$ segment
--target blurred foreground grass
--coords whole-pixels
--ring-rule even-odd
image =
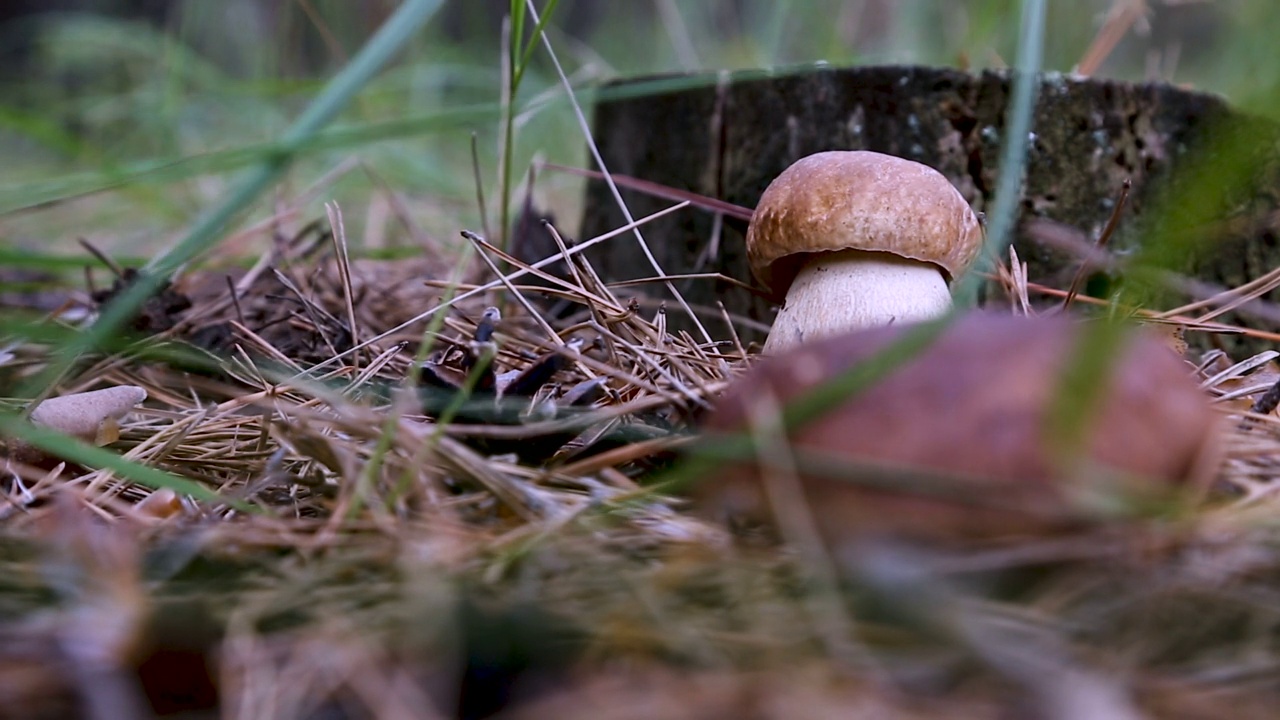
[[[507,578],[512,596],[543,601],[598,635],[594,650],[693,659],[706,664],[790,664],[829,639],[803,603],[809,588],[771,563],[725,564],[690,551],[650,563],[654,537],[627,531],[627,505],[578,516],[553,514],[492,538],[412,514],[395,522],[369,505],[347,515],[320,483],[311,497],[334,521],[303,512],[247,522],[192,522],[142,553],[125,547],[115,565],[105,561],[96,526],[74,513],[52,518],[51,537],[71,537],[84,557],[54,545],[45,563],[54,569],[80,559],[82,597],[62,598],[94,630],[147,611],[135,593],[154,592],[159,610],[174,613],[173,594],[210,604],[231,640],[219,647],[241,718],[274,716],[254,709],[253,698],[285,717],[277,698],[285,688],[301,707],[339,686],[334,674],[365,681],[392,667],[395,650],[434,671],[441,647],[513,632],[503,620],[468,623],[470,583]],[[179,3],[164,32],[142,23],[89,16],[50,18],[33,37],[32,55],[6,75],[0,101],[0,247],[23,251],[34,265],[52,266],[49,256],[83,255],[75,240],[83,236],[124,261],[144,261],[186,234],[256,164],[272,159],[274,144],[376,27],[393,3],[304,0],[277,3],[192,1]],[[447,246],[462,228],[479,229],[469,153],[474,132],[491,223],[496,216],[501,114],[500,29],[473,0],[452,0],[410,51],[365,87],[335,125],[288,170],[280,187],[257,198],[254,220],[301,201],[282,233],[326,217],[325,201],[339,201],[353,252],[406,245]],[[563,0],[548,32],[576,85],[584,89],[605,78],[644,73],[813,63],[906,62],[991,67],[1012,59],[1018,40],[1018,2],[650,1],[629,3]],[[1241,654],[1213,667],[1216,672],[1252,672],[1245,650],[1274,663],[1252,628],[1273,626],[1274,605],[1256,601],[1266,582],[1192,605],[1182,594],[1165,601],[1157,580],[1198,591],[1215,580],[1188,550],[1184,565],[1159,566],[1140,531],[1126,544],[1104,536],[1066,550],[1097,560],[1095,573],[1067,576],[1027,602],[1042,618],[1014,603],[980,612],[951,601],[950,589],[893,572],[868,579],[867,605],[910,598],[953,624],[925,632],[975,636],[978,655],[1056,678],[1072,666],[1041,650],[1083,628],[1099,637],[1097,646],[1155,677],[1170,668],[1194,679],[1192,645]],[[1151,4],[1149,36],[1127,32],[1098,74],[1129,79],[1170,76],[1268,113],[1277,106],[1266,94],[1280,77],[1270,34],[1280,10],[1271,0]],[[327,458],[351,458],[338,499],[375,497],[371,478],[397,457],[373,443],[391,439],[354,399],[335,398],[324,387],[306,389],[276,424],[236,410],[246,391],[238,386],[218,403],[227,426],[192,440],[188,471],[221,471],[216,458],[241,457],[254,484],[276,472],[264,444],[278,441]],[[522,178],[533,157],[582,166],[584,141],[539,48],[518,93],[513,178]],[[1086,55],[1112,2],[1052,3],[1044,66],[1065,72]],[[51,600],[23,555],[5,573],[17,589],[0,595],[15,617],[36,616]],[[539,178],[539,198],[571,225],[578,215],[579,184],[563,176]],[[1275,555],[1241,541],[1246,560],[1211,568],[1232,581],[1259,566],[1274,573]],[[561,494],[575,503],[598,499],[591,491],[542,485],[526,502],[546,509]],[[257,254],[271,234],[257,231],[223,244],[220,256]],[[334,419],[301,413],[312,392],[348,415]],[[936,684],[934,660],[905,659],[911,679]],[[183,390],[166,393],[192,418],[207,411]],[[298,648],[289,660],[265,636],[293,632]],[[900,641],[893,618],[871,640],[893,649]],[[264,402],[284,402],[273,380],[255,376]],[[405,473],[427,471],[417,450],[401,453]],[[1154,608],[1168,612],[1168,627],[1138,627]],[[456,506],[489,513],[488,500],[472,494]],[[416,228],[396,224],[394,204],[403,205]],[[132,442],[154,437],[154,427],[138,425]],[[682,531],[673,512],[654,525]],[[365,688],[370,697],[390,703],[396,694]],[[200,624],[179,617],[177,638]],[[272,674],[276,668],[303,667],[310,675]],[[548,624],[536,617],[511,624],[539,629]],[[528,643],[544,655],[547,643],[540,635]],[[16,637],[43,637],[35,624]],[[464,648],[484,661],[491,648]],[[971,624],[1001,620],[998,632]],[[126,577],[142,565],[146,583]],[[890,557],[894,572],[914,564]],[[442,583],[446,570],[468,580]],[[1033,629],[1048,638],[1027,643]]]

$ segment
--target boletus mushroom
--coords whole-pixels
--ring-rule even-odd
[[[747,233],[747,255],[753,274],[778,297],[786,297],[764,346],[765,354],[782,352],[803,342],[846,331],[928,319],[944,314],[952,307],[948,281],[968,268],[983,244],[980,223],[967,202],[940,172],[919,163],[871,151],[831,151],[809,155],[790,166],[768,186],[757,205]]]
[[[1083,419],[1075,452],[1061,450],[1053,419],[1063,376],[1083,336],[1081,322],[1064,317],[1030,318],[976,311],[952,321],[925,349],[824,414],[785,432],[800,484],[819,531],[829,543],[841,543],[866,534],[929,540],[1047,534],[1101,520],[1094,500],[1129,496],[1171,498],[1166,492],[1206,487],[1216,466],[1220,418],[1184,362],[1151,333],[1128,332],[1099,387],[1094,411]],[[908,328],[890,327],[838,335],[765,358],[731,385],[703,424],[709,434],[747,432],[761,408],[784,406],[887,347]],[[770,522],[773,518],[760,462],[753,457],[720,468],[692,490],[701,512],[718,518]]]

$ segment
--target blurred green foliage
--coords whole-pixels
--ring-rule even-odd
[[[0,25],[0,40],[21,37],[29,51],[0,74],[0,244],[49,252],[75,252],[74,238],[84,236],[122,255],[145,256],[166,245],[222,194],[236,173],[264,156],[291,120],[395,7],[395,0],[219,0],[175,0],[157,23],[100,13],[54,14]],[[586,89],[609,77],[688,70],[739,69],[810,63],[927,63],[985,68],[1011,62],[1018,40],[1017,0],[644,0],[631,3],[563,0],[550,22],[550,33],[576,86]],[[320,217],[320,201],[337,198],[351,227],[360,228],[372,193],[390,188],[401,196],[430,235],[452,238],[459,227],[479,227],[471,170],[470,135],[475,132],[491,219],[497,218],[503,15],[509,3],[498,0],[447,0],[441,17],[394,66],[368,85],[323,141],[292,169],[277,196],[261,199],[260,216],[345,162],[361,162],[301,211]],[[1121,40],[1097,74],[1133,80],[1157,77],[1195,85],[1260,109],[1259,89],[1274,86],[1280,66],[1269,29],[1280,26],[1280,4],[1271,0],[1149,1],[1146,14]],[[517,93],[513,176],[521,179],[535,155],[560,163],[584,164],[584,146],[543,52],[536,50]],[[1111,0],[1050,3],[1044,67],[1067,72],[1081,59],[1113,8]],[[538,180],[540,199],[570,223],[577,217],[578,180],[549,175]],[[111,9],[112,1],[85,2],[100,11]],[[357,247],[363,234],[348,232]]]

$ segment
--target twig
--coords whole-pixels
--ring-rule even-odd
[[[340,206],[335,202],[328,202],[325,206],[329,218],[336,255],[342,294],[348,319],[349,343],[354,345],[359,342],[357,318],[355,314],[348,248],[345,233],[345,226]],[[359,354],[352,355],[351,364],[354,370],[359,370]]]
[[[1109,242],[1118,225],[1121,214],[1128,197],[1132,184],[1130,179],[1126,178],[1123,183],[1111,215],[1107,223],[1095,244],[1096,249],[1103,250]],[[1062,305],[1062,310],[1067,310],[1074,299],[1082,282],[1088,264],[1082,262],[1074,276]]]
[[[578,101],[571,85],[545,32],[539,32],[540,38],[554,67],[573,109],[580,128],[586,138],[589,150],[594,160],[605,176],[606,183],[623,216],[632,227],[632,233],[639,247],[656,274],[665,277],[665,273],[651,251],[622,196],[617,186],[609,175],[607,167],[591,133],[590,126]],[[673,282],[666,282],[665,286],[688,316],[706,342],[712,343],[713,339],[707,331],[701,320],[688,304]],[[525,0],[528,11],[535,22],[541,23],[533,0]]]
[[[311,367],[309,372],[326,367],[350,354],[358,351],[371,344],[403,330],[461,301],[503,285],[501,280],[494,280],[457,295],[449,300],[421,313],[378,335]],[[520,277],[534,269],[540,269],[569,256],[579,253],[588,248],[630,231],[637,224],[643,224],[687,207],[689,203],[681,203],[658,211],[635,222],[629,223],[619,228],[574,246],[564,253],[557,253],[530,265],[528,269],[522,269],[507,275],[508,281]]]

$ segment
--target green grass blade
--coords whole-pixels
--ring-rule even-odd
[[[512,84],[514,88],[518,88],[532,56],[539,44],[539,39],[551,17],[553,16],[559,0],[550,0],[542,12],[533,30],[531,37],[526,44],[517,64]],[[523,8],[523,2],[515,0]]]
[[[440,7],[442,0],[406,0],[352,60],[325,88],[283,136],[279,151],[266,157],[223,203],[201,218],[182,241],[152,265],[151,270],[107,306],[95,324],[60,351],[55,361],[28,383],[25,394],[35,395],[46,386],[55,382],[86,352],[90,351],[119,330],[145,300],[176,270],[216,244],[236,217],[261,196],[284,170],[302,145],[335,117],[387,62],[411,40]]]
[[[1033,116],[1037,100],[1044,47],[1045,0],[1024,0],[1022,4],[1022,23],[1012,92],[1005,127],[1005,136],[993,207],[987,217],[987,235],[984,249],[975,267],[956,282],[952,292],[958,306],[967,308],[976,305],[979,290],[983,282],[982,271],[998,258],[1002,257],[1013,238],[1013,227],[1017,218]]]
[[[24,181],[0,188],[0,215],[30,211],[139,183],[163,185],[204,175],[243,169],[268,156],[291,152],[294,157],[391,141],[482,124],[498,116],[501,108],[497,102],[478,103],[383,121],[332,127],[288,148],[280,141],[247,145],[176,158],[157,158],[120,164],[115,170],[75,174],[43,181]],[[710,73],[656,78],[587,92],[598,102],[619,99],[630,99],[713,86],[717,80],[717,75]],[[747,79],[763,76],[761,71],[745,71],[733,77]],[[568,103],[564,97],[548,100],[548,108]]]
[[[120,455],[105,449],[92,446],[67,435],[32,424],[13,413],[0,413],[0,429],[6,436],[16,438],[58,457],[90,467],[105,468],[136,483],[155,488],[166,488],[202,501],[227,504],[242,510],[253,511],[252,506],[225,498],[201,484],[179,476],[129,460]]]
[[[867,360],[847,368],[827,382],[819,385],[790,403],[783,410],[782,431],[787,432],[814,420],[856,396],[933,344],[956,317],[954,312],[940,318],[912,325],[897,338]],[[659,492],[678,491],[688,487],[732,459],[747,460],[756,453],[750,432],[743,432],[718,436],[691,448],[682,463],[659,479],[655,486]]]
[[[490,119],[497,113],[497,104],[485,103],[443,110],[412,117],[332,128],[314,135],[301,142],[286,145],[284,141],[247,145],[177,158],[160,158],[130,163],[113,172],[84,173],[42,182],[17,184],[13,190],[0,187],[0,215],[28,211],[136,184],[163,185],[203,175],[221,173],[242,169],[269,157],[285,154],[295,159],[309,154],[384,142],[471,125]]]
[[[1044,0],[1025,0],[1023,4],[1023,22],[1017,61],[1018,70],[1008,112],[1007,133],[998,184],[996,203],[983,257],[998,257],[1008,245],[1018,203],[1043,54]],[[870,359],[849,368],[836,377],[791,403],[784,409],[783,428],[787,431],[814,419],[852,398],[930,346],[955,317],[954,311],[941,318],[912,326],[900,337]],[[719,438],[704,452],[694,449],[684,463],[666,476],[658,485],[665,491],[683,487],[715,469],[728,457],[749,458],[754,451],[750,435],[742,433]],[[978,272],[970,272],[956,284],[957,307],[963,309],[974,305],[982,279]]]

